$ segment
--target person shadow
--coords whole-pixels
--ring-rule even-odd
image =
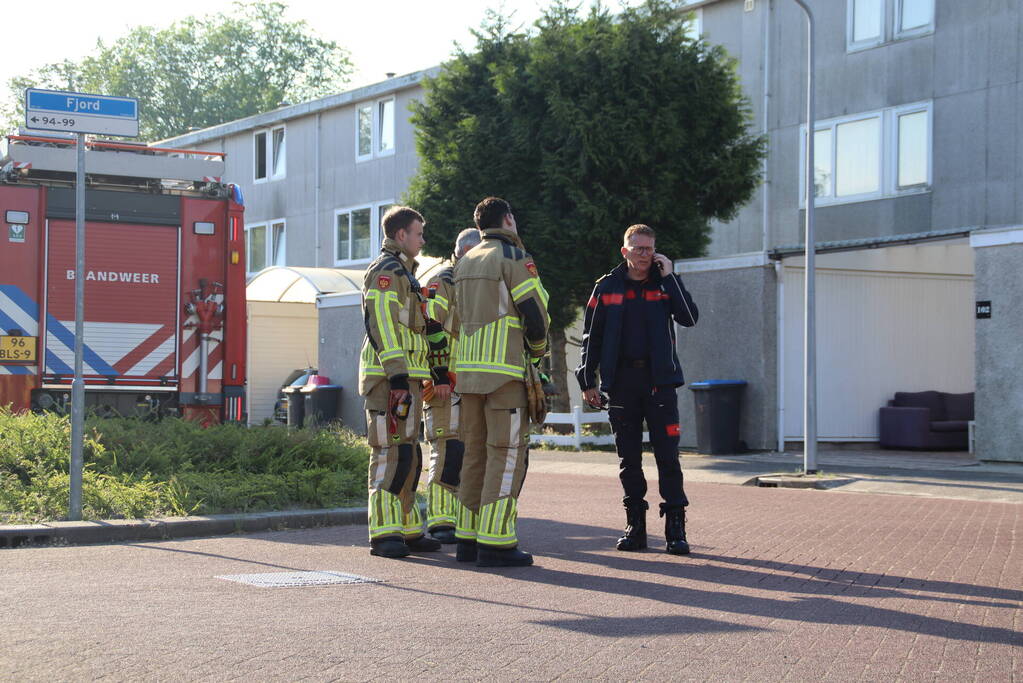
[[[927,608],[911,611],[866,604],[858,600],[897,599],[926,602],[942,602],[990,608],[1018,609],[1023,599],[1022,590],[863,572],[732,556],[701,550],[698,545],[689,557],[673,557],[653,549],[639,553],[617,553],[612,547],[619,532],[604,527],[520,517],[521,536],[532,540],[530,548],[537,556],[537,564],[529,569],[499,570],[510,580],[598,592],[657,602],[686,609],[698,608],[720,613],[826,625],[873,626],[964,641],[1023,646],[1023,635],[1012,629],[961,622],[925,614]],[[684,614],[649,617],[589,615],[574,613],[534,622],[590,635],[656,635],[758,628],[735,622],[698,618]],[[585,568],[579,571],[545,567],[544,557],[557,558]],[[766,591],[786,592],[786,598],[757,595]],[[685,580],[686,585],[664,581],[664,577]],[[666,559],[654,559],[659,553]]]

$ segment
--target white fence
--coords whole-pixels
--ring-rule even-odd
[[[614,445],[614,436],[610,434],[604,435],[582,435],[582,425],[586,424],[609,423],[608,411],[590,412],[584,412],[580,406],[574,406],[571,413],[550,413],[546,416],[545,425],[573,425],[573,434],[530,434],[530,440],[532,444],[547,444],[572,446],[577,450],[581,450],[584,443],[590,445]],[[643,441],[648,442],[648,434],[644,431]]]

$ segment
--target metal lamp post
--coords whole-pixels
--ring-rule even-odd
[[[817,395],[816,362],[815,277],[815,248],[814,215],[815,211],[814,154],[814,129],[815,117],[814,82],[815,29],[812,11],[804,0],[794,0],[806,13],[808,32],[808,64],[807,91],[806,157],[805,264],[804,354],[805,363],[804,386],[804,475],[817,473]]]

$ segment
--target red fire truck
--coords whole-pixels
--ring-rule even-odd
[[[86,408],[97,413],[142,416],[178,415],[206,423],[245,420],[244,392],[246,379],[245,239],[241,193],[236,187],[222,183],[223,154],[148,147],[140,144],[94,141],[86,143],[86,238],[83,372]],[[0,403],[16,409],[69,412],[75,348],[75,200],[76,142],[74,137],[33,133],[8,136],[0,155]]]

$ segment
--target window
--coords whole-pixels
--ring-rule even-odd
[[[389,209],[395,204],[391,203],[385,203],[379,205],[377,213],[380,238],[382,240],[384,236],[383,233],[383,220],[384,216]]]
[[[895,40],[914,37],[932,32],[934,27],[934,0],[847,0],[848,13],[847,25],[847,47],[851,51],[872,47]]]
[[[279,179],[285,177],[286,163],[285,128],[283,125],[266,130],[256,131],[253,136],[254,144],[254,179],[258,182]]]
[[[267,150],[267,135],[265,131],[254,133],[254,156],[255,180],[265,180],[267,176],[267,166],[266,162]]]
[[[378,152],[383,153],[394,150],[394,138],[395,134],[394,117],[394,107],[395,103],[394,98],[378,102],[378,123],[379,137]]]
[[[694,41],[698,41],[702,35],[702,23],[703,15],[702,8],[690,11],[686,21],[684,30],[686,37]]]
[[[395,99],[393,97],[359,105],[356,110],[356,160],[360,161],[393,154],[395,150]]]
[[[899,13],[898,20],[898,33],[904,33],[929,28],[933,21],[933,0],[900,0],[898,9]]]
[[[247,273],[254,274],[269,266],[286,266],[286,223],[283,219],[263,224],[257,224],[246,226],[247,251]]]
[[[835,197],[844,197],[873,193],[880,191],[880,154],[881,126],[879,117],[871,117],[836,125],[835,149]]]
[[[929,144],[930,134],[929,127],[930,119],[928,111],[914,111],[897,115],[898,155],[897,185],[899,189],[926,185],[929,180]]]
[[[371,157],[373,148],[372,143],[372,112],[373,110],[372,105],[366,105],[358,108],[357,117],[357,158],[367,158]]]
[[[335,210],[335,265],[349,265],[368,262],[379,249],[383,239],[381,219],[388,208],[394,204],[391,200],[366,205]]]
[[[871,200],[929,190],[931,170],[931,103],[917,103],[894,108],[817,122],[814,137],[814,190],[817,206]],[[805,206],[805,177],[801,171],[801,206]],[[801,158],[806,158],[804,125],[800,134],[803,140]]]

